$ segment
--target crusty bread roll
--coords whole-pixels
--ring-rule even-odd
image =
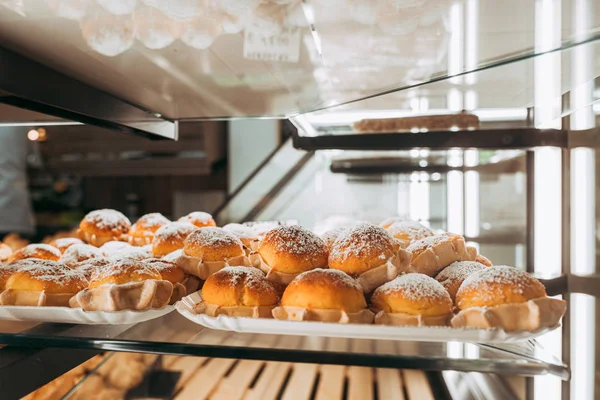
[[[129,231],[129,243],[136,246],[143,246],[151,243],[155,232],[161,227],[169,223],[170,221],[160,213],[150,213],[139,218],[131,227]]]
[[[316,269],[301,274],[297,277],[288,285],[283,294],[281,301],[281,306],[286,306],[299,307],[309,309],[327,309],[342,310],[351,313],[358,312],[366,308],[366,301],[361,287],[349,276],[341,271],[322,269]]]
[[[8,260],[8,258],[12,255],[13,251],[9,246],[3,243],[0,243],[0,262]]]
[[[62,256],[60,250],[54,247],[47,244],[30,244],[16,251],[6,260],[10,262],[14,261],[28,259],[36,259],[56,261]]]
[[[103,252],[99,248],[85,244],[81,243],[79,244],[75,244],[67,248],[58,261],[66,265],[71,268],[75,268],[78,264],[84,261],[95,258],[103,258],[104,256]]]
[[[453,303],[448,293],[440,283],[427,275],[415,273],[409,273],[398,277],[375,290],[371,299],[372,308],[378,312],[375,318],[376,323],[399,325],[447,325],[452,314]]]
[[[383,264],[388,260],[397,254],[399,247],[398,243],[382,228],[371,224],[364,223],[347,230],[339,236],[333,244],[329,256],[329,264],[330,268],[340,270],[351,275],[359,275]]]
[[[423,225],[416,221],[403,221],[401,222],[395,222],[390,225],[386,229],[393,237],[403,242],[407,246],[414,241],[423,239],[427,237],[434,236],[435,232],[429,228]]]
[[[279,300],[279,296],[276,289],[272,283],[267,280],[263,272],[253,267],[237,267],[225,267],[209,277],[204,284],[202,290],[202,297],[204,302],[224,307],[235,306],[255,307],[260,306],[275,306]]]
[[[131,224],[128,218],[120,212],[112,209],[103,209],[93,211],[87,214],[80,223],[78,233],[79,238],[88,243],[97,247],[101,247],[104,243],[115,240],[122,241],[127,241],[127,235],[131,227]]]
[[[486,268],[486,266],[476,261],[458,261],[451,264],[438,273],[435,278],[448,292],[453,301],[455,300],[457,291],[465,279],[466,279],[472,274]]]
[[[513,267],[503,266],[493,266],[473,273],[462,283],[456,295],[456,304],[460,311],[452,320],[452,325],[456,327],[501,328],[507,331],[534,331],[546,327],[556,326],[566,311],[566,301],[547,297],[544,286],[536,279],[524,271]]]
[[[151,308],[161,308],[168,304],[173,292],[173,283],[163,279],[161,274],[155,269],[139,261],[125,258],[115,261],[111,261],[109,265],[98,268],[92,272],[88,288],[81,291],[71,298],[69,305],[74,308],[81,308],[86,311],[100,311],[145,310]]]
[[[77,238],[68,237],[66,238],[60,238],[48,243],[52,246],[57,248],[63,253],[71,246],[75,244],[81,244],[84,242],[83,241]]]
[[[156,257],[162,257],[172,252],[183,248],[184,245],[184,241],[188,235],[198,229],[195,225],[193,225],[188,222],[172,222],[163,226],[156,231],[152,243],[152,254]]]
[[[69,299],[87,286],[87,281],[82,274],[54,261],[35,259],[28,259],[16,262],[12,265],[17,269],[8,279],[5,286],[5,291],[0,294],[0,304],[5,305],[44,306],[68,306]]]
[[[243,244],[239,238],[222,228],[212,227],[208,227],[195,230],[186,237],[183,248],[186,255],[197,258],[205,262],[225,261],[228,259],[245,255]]]
[[[467,250],[464,238],[462,236],[450,233],[444,233],[437,235],[428,237],[413,242],[405,249],[412,254],[410,272],[423,273],[430,276],[434,276],[445,267],[456,261],[469,261],[474,260],[474,255],[472,256]]]
[[[182,217],[177,221],[182,222],[187,222],[192,224],[199,228],[208,227],[212,227],[216,226],[216,223],[212,216],[209,213],[197,211],[198,212],[194,212]]]
[[[328,251],[323,241],[317,236],[310,231],[298,225],[292,226],[280,226],[270,231],[266,234],[258,247],[257,252],[261,257],[264,262],[270,269],[279,273],[288,274],[298,274],[316,268],[323,268],[327,266]]]

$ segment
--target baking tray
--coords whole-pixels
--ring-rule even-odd
[[[175,306],[169,305],[159,309],[152,309],[141,311],[127,310],[111,312],[107,311],[84,311],[80,308],[58,307],[9,306],[0,306],[0,320],[11,321],[20,321],[39,322],[62,323],[94,325],[117,325],[138,323],[161,317],[173,311]]]
[[[465,328],[395,326],[360,324],[348,324],[301,321],[288,321],[260,318],[247,318],[223,316],[213,317],[203,314],[196,314],[193,309],[194,305],[201,301],[201,290],[183,298],[174,305],[180,314],[189,320],[210,329],[248,333],[332,337],[359,339],[389,340],[431,342],[445,342],[452,341],[478,343],[508,343],[528,340],[545,334],[559,327],[560,325],[533,331],[506,332],[501,329],[487,329]]]

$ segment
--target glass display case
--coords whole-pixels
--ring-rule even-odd
[[[101,352],[159,354],[157,365],[164,371],[191,371],[173,383],[181,395],[193,390],[208,377],[215,383],[205,395],[226,396],[239,378],[233,397],[262,398],[282,396],[306,381],[302,398],[320,398],[325,382],[338,382],[332,392],[358,396],[367,391],[374,398],[392,398],[380,380],[392,381],[406,398],[460,398],[599,399],[597,324],[600,277],[595,271],[598,250],[596,182],[598,131],[600,8],[590,0],[483,1],[471,0],[204,0],[136,1],[0,0],[0,128],[91,125],[160,140],[177,138],[197,121],[254,118],[284,119],[283,140],[213,212],[219,224],[259,220],[293,220],[319,233],[350,220],[380,221],[392,215],[407,216],[435,229],[459,233],[497,264],[513,265],[534,274],[546,285],[549,294],[569,300],[561,328],[539,338],[517,344],[437,343],[251,334],[212,330],[193,324],[175,312],[147,322],[119,326],[0,322],[0,385],[6,398],[19,398]],[[88,377],[64,397],[78,399]],[[509,389],[510,378],[526,377],[518,391]],[[17,378],[26,371],[37,377],[29,383]]]

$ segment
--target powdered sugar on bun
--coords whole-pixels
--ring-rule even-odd
[[[59,260],[59,262],[63,263],[69,267],[73,268],[79,263],[86,260],[94,258],[101,258],[105,256],[102,251],[96,247],[84,244],[74,244],[67,249],[64,253]]]
[[[179,240],[183,241],[189,234],[198,229],[196,226],[188,222],[172,222],[158,229],[155,233],[155,239],[159,241]]]
[[[276,252],[287,253],[299,256],[311,256],[321,254],[326,251],[324,241],[307,229],[297,225],[291,226],[280,226],[268,232],[261,243],[265,244],[269,244],[274,247]]]
[[[235,287],[239,286],[243,281],[243,285],[253,290],[260,291],[266,290],[271,291],[275,291],[273,283],[267,280],[264,273],[257,268],[238,266],[228,266],[212,275],[217,275],[214,279],[226,280],[230,286]]]
[[[402,292],[402,297],[411,301],[417,302],[424,298],[443,301],[449,298],[448,293],[442,285],[434,279],[424,274],[414,273],[408,273],[400,276],[376,289],[375,294],[384,295]]]
[[[177,221],[182,222],[188,222],[198,227],[217,226],[212,216],[209,213],[197,211],[182,217]]]
[[[59,238],[61,239],[57,239],[49,244],[57,248],[63,253],[71,246],[75,244],[84,244],[82,243],[84,242],[77,238]]]
[[[120,241],[109,241],[100,247],[100,249],[103,253],[105,256],[109,256],[113,254],[121,251],[128,248],[132,247],[129,243]]]
[[[16,271],[7,282],[7,288],[19,289],[23,289],[18,281],[22,276],[26,276],[36,281],[51,283],[60,287],[74,285],[81,290],[86,287],[87,281],[81,273],[55,261],[34,259],[23,260],[13,263],[12,266]]]
[[[108,266],[100,268],[93,272],[90,279],[90,288],[98,287],[103,284],[119,284],[142,281],[149,279],[161,280],[162,278],[159,272],[155,269],[148,265],[136,260],[125,258],[113,261]]]
[[[231,233],[237,237],[242,240],[247,239],[255,239],[259,237],[250,227],[240,224],[235,223],[231,223],[224,226],[223,225],[223,229]]]
[[[329,230],[324,233],[320,236],[329,250],[331,250],[332,245],[339,236],[344,233],[349,229],[347,228],[335,228],[330,230]]]
[[[413,258],[417,255],[428,249],[433,247],[441,243],[448,241],[457,236],[456,234],[450,233],[445,232],[445,233],[427,237],[413,242],[405,249],[413,254]]]
[[[478,262],[472,261],[458,261],[451,264],[438,273],[435,279],[443,285],[446,286],[446,284],[453,283],[458,281],[462,282],[469,276],[475,272],[476,272],[488,267]]]
[[[88,227],[94,227],[99,231],[114,235],[125,234],[129,231],[131,224],[128,218],[120,212],[112,209],[100,209],[88,213],[81,222],[80,228],[86,232]],[[92,232],[96,234],[100,232]]]
[[[46,244],[30,244],[14,252],[8,259],[9,262],[12,261],[34,258],[39,259],[56,261],[60,258],[62,254],[59,249],[50,245]]]
[[[237,245],[242,246],[242,242],[238,237],[222,228],[212,227],[207,227],[196,230],[186,238],[186,245],[188,245],[203,247],[219,247]]]
[[[319,268],[299,274],[294,280],[310,283],[316,283],[325,281],[334,288],[350,288],[358,290],[362,292],[362,288],[358,282],[350,276],[342,271],[330,269],[321,269]]]
[[[151,213],[143,216],[139,218],[137,222],[133,224],[130,230],[130,235],[137,236],[135,237],[151,236],[156,230],[170,222],[166,217],[159,213]]]
[[[463,282],[458,291],[456,297],[457,306],[461,309],[473,307],[490,307],[503,304],[512,303],[521,303],[530,300],[546,296],[546,292],[544,286],[536,279],[526,272],[517,268],[506,266],[495,266],[489,267],[472,274]]]
[[[395,222],[390,225],[387,230],[394,238],[410,242],[423,239],[435,235],[434,231],[416,221],[404,221],[400,222]]]

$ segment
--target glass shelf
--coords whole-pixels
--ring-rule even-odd
[[[302,362],[396,368],[434,370],[474,371],[528,376],[550,374],[565,379],[569,378],[569,368],[546,352],[534,341],[505,345],[481,345],[452,342],[436,343],[367,340],[276,335],[258,335],[206,329],[187,320],[174,312],[164,317],[135,325],[111,326],[69,325],[63,324],[19,325],[5,322],[0,325],[0,342],[9,345],[33,347],[50,347],[151,353],[276,361]]]
[[[541,54],[561,52],[598,39],[600,14],[585,11],[595,2],[566,0],[556,9],[543,2],[525,2],[514,0],[494,2],[435,0],[297,0],[262,2],[258,0],[181,0],[176,2],[144,1],[135,2],[105,1],[21,1],[1,0],[0,5],[0,41],[3,47],[143,109],[170,119],[264,116],[286,117],[399,90],[406,91],[430,82],[445,92],[429,89],[431,109],[441,94],[443,98],[453,84],[437,81],[478,70],[482,77],[491,73],[503,78],[491,82],[481,79],[471,85],[471,91],[495,95],[509,84],[513,90],[532,79],[520,68],[508,67],[509,75],[492,68],[524,64],[519,62]],[[495,96],[501,107],[507,107],[504,96]],[[27,76],[16,76],[12,79],[28,84]],[[586,21],[578,21],[573,15],[587,15]],[[406,109],[405,104],[395,103],[397,108]]]

